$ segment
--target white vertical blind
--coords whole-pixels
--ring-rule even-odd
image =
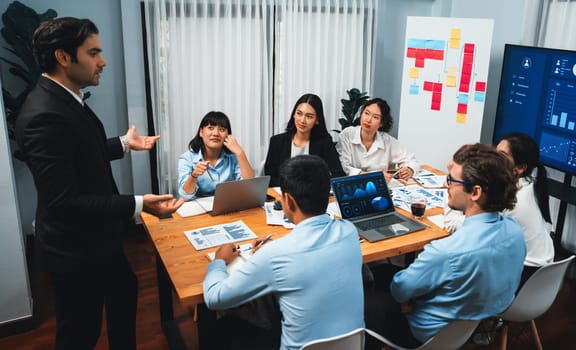
[[[153,115],[157,133],[163,138],[158,147],[158,175],[161,193],[175,192],[178,156],[185,151],[190,140],[195,136],[201,118],[211,110],[223,111],[231,119],[233,133],[244,149],[253,167],[257,167],[266,155],[269,137],[284,130],[294,103],[304,93],[316,93],[323,99],[328,129],[340,129],[337,120],[340,115],[340,99],[346,97],[346,90],[356,87],[362,90],[371,90],[373,33],[377,0],[144,0]]]
[[[299,0],[281,1],[276,28],[275,97],[275,117],[274,133],[282,132],[290,118],[290,113],[296,100],[305,93],[314,93],[321,97],[323,101],[328,129],[341,129],[337,121],[341,114],[340,98],[347,98],[346,90],[356,87],[363,91],[371,90],[372,85],[373,33],[375,29],[374,17],[377,5],[376,0],[313,0],[309,1]]]
[[[272,49],[270,43],[271,21],[268,15],[268,7],[265,1],[216,0],[212,1],[152,0],[146,2],[145,11],[154,121],[162,140],[158,148],[158,166],[160,189],[161,193],[174,192],[176,184],[178,156],[185,151],[190,140],[196,135],[199,123],[203,116],[211,110],[223,111],[231,120],[233,134],[237,137],[252,163],[263,157],[271,124],[271,108],[270,85]]]

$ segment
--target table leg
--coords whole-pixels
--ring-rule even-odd
[[[177,323],[174,319],[174,312],[172,294],[172,284],[165,268],[158,254],[156,256],[156,262],[158,286],[161,322],[161,326],[164,333],[169,344],[170,349],[174,350],[187,349],[177,324]]]

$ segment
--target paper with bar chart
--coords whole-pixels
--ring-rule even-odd
[[[454,152],[462,143],[479,142],[486,96],[493,24],[493,19],[436,18],[432,17],[407,17],[401,102],[399,117],[399,141],[416,154],[419,160],[436,167],[443,168]],[[433,141],[448,140],[450,142],[436,142],[432,148],[429,144]]]

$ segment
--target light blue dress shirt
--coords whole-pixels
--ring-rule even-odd
[[[190,150],[180,155],[178,162],[178,171],[179,175],[178,184],[178,192],[180,197],[186,200],[191,200],[197,197],[202,197],[214,195],[216,184],[223,182],[242,179],[240,168],[236,155],[223,150],[215,166],[209,165],[209,169],[197,178],[196,191],[193,193],[186,193],[183,188],[184,184],[191,173],[194,167],[198,162],[203,161],[202,153]]]
[[[466,218],[461,228],[448,237],[431,242],[411,265],[395,275],[390,287],[392,296],[399,302],[413,301],[413,311],[406,315],[415,338],[423,342],[436,334],[450,322],[457,319],[478,320],[493,316],[505,310],[513,301],[521,276],[526,249],[522,230],[515,220],[497,213],[483,213]]]
[[[204,299],[210,309],[226,309],[235,307],[273,292],[279,303],[282,319],[281,349],[299,349],[306,343],[312,340],[338,335],[364,326],[364,302],[361,270],[362,258],[357,231],[354,225],[347,221],[331,219],[328,215],[321,215],[304,220],[296,226],[293,232],[279,239],[268,242],[234,273],[228,274],[223,260],[217,259],[209,264],[203,285]]]

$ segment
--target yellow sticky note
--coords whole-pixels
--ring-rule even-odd
[[[456,76],[452,75],[447,75],[446,78],[445,85],[449,87],[453,87],[456,86]]]
[[[409,74],[410,78],[418,78],[419,76],[419,69],[417,68],[410,68],[410,72]]]
[[[455,39],[459,40],[461,37],[461,29],[457,28],[453,28],[455,29],[452,29],[450,35],[450,39]]]
[[[460,39],[450,39],[449,47],[452,49],[458,49],[460,46]]]
[[[466,122],[466,114],[458,113],[457,112],[456,122],[458,123],[462,123],[462,124]]]

